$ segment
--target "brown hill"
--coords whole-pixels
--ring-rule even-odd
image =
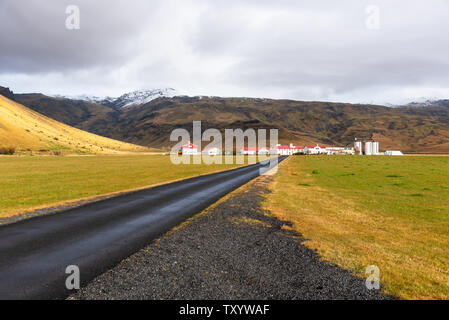
[[[121,109],[115,109],[97,104],[80,101],[47,97],[40,95],[16,95],[15,99],[48,116],[85,130],[109,137],[152,147],[170,147],[169,136],[172,130],[176,128],[192,129],[192,120],[203,120],[203,128],[217,128],[222,130],[226,128],[278,128],[281,142],[303,144],[322,143],[328,145],[351,145],[355,137],[364,138],[374,138],[380,141],[382,150],[389,149],[399,149],[406,152],[442,152],[449,153],[449,108],[445,106],[408,107],[392,108],[383,106],[324,102],[307,102],[283,100],[243,98],[189,97],[160,98],[143,105]]]
[[[111,153],[138,152],[149,151],[147,148],[119,141],[89,133],[62,123],[41,114],[5,97],[0,94],[0,149],[1,153],[26,152],[55,153],[59,154],[66,153]]]

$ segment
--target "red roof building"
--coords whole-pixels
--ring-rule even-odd
[[[277,145],[274,150],[276,154],[281,155],[291,155],[299,153],[302,153],[304,149],[304,146],[293,146],[291,143],[290,146],[287,146]]]
[[[315,145],[317,146],[306,146],[304,149],[304,153],[307,154],[327,154],[327,151],[325,146]]]
[[[270,152],[269,148],[263,147],[245,147],[241,149],[240,153],[244,155],[250,155],[263,154],[267,154]]]
[[[182,147],[181,149],[182,155],[194,155],[198,154],[198,146],[195,145],[189,142],[189,143],[183,146]]]

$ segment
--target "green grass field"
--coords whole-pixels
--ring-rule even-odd
[[[449,299],[449,157],[427,156],[386,157],[380,156],[312,156],[310,157],[292,157],[283,164],[272,186],[273,192],[266,201],[267,208],[280,218],[294,222],[294,226],[307,240],[306,245],[317,250],[324,259],[353,270],[358,276],[365,277],[365,268],[373,264],[379,266],[381,273],[381,284],[385,292],[406,299]]]
[[[131,155],[129,156],[91,156],[57,157],[48,156],[34,157],[20,157],[10,156],[0,157],[0,217],[5,217],[17,214],[25,211],[68,201],[87,198],[126,190],[130,190],[147,186],[232,168],[240,165],[215,164],[211,165],[175,165],[171,163],[169,156],[155,155]]]

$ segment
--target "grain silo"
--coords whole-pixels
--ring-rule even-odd
[[[379,142],[373,142],[372,147],[373,145],[373,150],[372,150],[374,155],[378,155],[379,153]]]
[[[373,155],[373,142],[369,141],[371,142],[366,142],[365,145],[365,155]]]
[[[363,153],[362,141],[355,141],[354,146],[354,147],[356,154],[358,154],[362,155]]]

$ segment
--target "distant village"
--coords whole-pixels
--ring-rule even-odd
[[[262,147],[245,147],[240,150],[238,154],[245,155],[376,155],[399,156],[404,154],[400,151],[396,150],[388,150],[382,153],[379,152],[379,142],[375,141],[366,141],[356,140],[353,147],[327,147],[322,145],[296,146],[292,144],[286,145],[277,144],[274,148]],[[222,153],[221,149],[217,147],[211,148],[206,148],[201,151],[198,150],[198,146],[190,142],[182,147],[180,153],[183,155],[196,155],[201,154],[213,156],[214,155],[221,155]]]

